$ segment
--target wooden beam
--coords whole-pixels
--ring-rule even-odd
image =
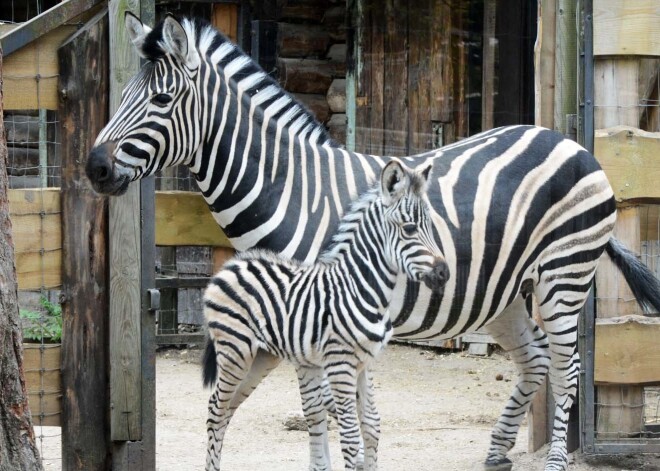
[[[66,216],[62,222],[62,234],[64,261],[62,268],[63,328],[62,373],[63,388],[62,469],[66,471],[81,470],[99,471],[109,469],[110,444],[107,438],[109,424],[107,411],[108,397],[107,364],[108,307],[107,200],[94,192],[84,172],[84,162],[107,118],[108,55],[107,40],[108,29],[107,12],[102,12],[92,19],[59,49],[59,65],[61,72],[58,88],[65,91],[67,99],[62,100],[58,133],[62,144],[62,210]]]
[[[130,185],[124,195],[111,198],[109,204],[110,305],[110,337],[109,341],[110,389],[110,435],[112,440],[120,442],[138,441],[142,438],[141,417],[142,413],[141,368],[141,254],[140,225],[140,185]],[[110,72],[111,77],[109,109],[111,114],[116,111],[121,100],[121,92],[130,77],[139,70],[139,58],[125,31],[124,20],[125,12],[131,10],[139,16],[139,2],[116,1],[109,3]]]
[[[63,25],[6,58],[4,64],[4,77],[3,90],[5,110],[46,109],[54,110],[58,109],[59,94],[57,85],[59,70],[57,56],[57,50],[66,38],[76,31],[76,26]]]
[[[600,0],[593,2],[594,36],[594,56],[609,55],[633,55],[660,56],[660,4],[655,0]]]
[[[597,384],[660,384],[660,349],[656,348],[660,335],[660,319],[634,315],[596,320],[595,333],[595,364],[594,379]]]
[[[596,58],[594,66],[594,129],[602,129],[620,125],[639,127],[639,120],[641,113],[640,101],[639,78],[640,60],[635,58],[618,59]]]
[[[5,56],[7,57],[14,52],[18,50],[49,33],[55,29],[79,16],[89,12],[91,8],[102,2],[100,0],[65,0],[60,3],[47,10],[26,22],[12,27],[6,31],[0,33],[0,42]]]
[[[34,425],[49,426],[61,426],[62,400],[61,357],[61,345],[55,344],[24,343],[23,346],[25,378]]]
[[[568,119],[568,115],[577,115],[578,111],[576,88],[577,84],[577,37],[576,18],[577,0],[558,0],[556,11],[556,28],[555,63],[554,118],[554,128],[566,136],[575,138],[576,129],[572,129]]]
[[[618,203],[633,203],[637,201],[660,202],[660,163],[657,158],[660,154],[660,132],[653,133],[647,132],[628,126],[617,126],[609,129],[597,130],[595,136],[595,154],[607,176],[613,188]]]
[[[155,215],[156,235],[156,245],[162,246],[193,245],[231,247],[230,243],[214,219],[204,199],[199,193],[171,191],[165,192],[161,191],[156,193],[156,211]]]
[[[554,123],[555,50],[556,42],[556,0],[550,0],[539,3],[537,40],[535,46],[535,116],[535,124],[553,129]]]

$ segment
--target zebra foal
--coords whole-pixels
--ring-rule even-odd
[[[408,170],[394,160],[382,170],[379,188],[366,193],[343,219],[333,245],[313,264],[302,264],[262,250],[248,251],[229,261],[212,279],[204,295],[204,308],[209,336],[204,362],[205,385],[215,385],[209,401],[207,470],[220,470],[220,456],[224,434],[233,413],[247,395],[242,390],[254,361],[267,354],[291,361],[297,369],[301,398],[310,436],[310,470],[330,470],[330,462],[322,384],[325,374],[335,403],[345,469],[355,470],[361,435],[364,443],[365,470],[377,470],[377,448],[380,431],[380,419],[374,403],[372,386],[367,369],[369,363],[384,347],[393,332],[388,309],[398,274],[404,274],[410,279],[423,282],[432,289],[441,289],[448,276],[447,266],[433,239],[431,218],[426,199],[426,188],[431,165],[420,171]]]

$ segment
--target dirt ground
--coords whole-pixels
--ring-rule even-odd
[[[514,383],[515,370],[511,362],[498,352],[489,358],[471,357],[461,353],[449,353],[391,344],[375,366],[376,400],[382,419],[382,432],[379,450],[379,466],[381,470],[452,471],[480,470],[489,444],[489,433]],[[295,370],[284,363],[267,378],[237,412],[228,430],[223,451],[223,469],[227,471],[276,471],[307,470],[307,433],[303,431],[287,431],[282,423],[289,412],[300,410]],[[205,432],[206,404],[209,392],[201,387],[200,352],[196,350],[167,350],[159,353],[157,361],[157,470],[162,471],[198,471],[204,468],[206,438]],[[572,454],[570,471],[607,471],[660,470],[660,456],[634,456],[588,459],[578,454]],[[527,429],[523,426],[518,443],[510,454],[516,471],[542,471],[547,448],[532,454],[527,453]],[[333,427],[330,433],[333,470],[343,469],[337,429]],[[58,460],[45,463],[48,470],[59,470]],[[496,381],[497,374],[504,376],[502,380]],[[52,440],[49,446],[59,445]]]

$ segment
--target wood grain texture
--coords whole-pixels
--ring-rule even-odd
[[[549,128],[554,127],[555,75],[556,15],[556,6],[557,0],[549,0],[544,2],[539,2],[540,8],[539,12],[537,40],[535,46],[535,124]]]
[[[640,102],[639,77],[640,59],[617,59],[597,58],[594,62],[594,123],[595,129],[601,129],[621,125],[639,127],[639,120],[641,112]]]
[[[109,206],[110,314],[109,349],[110,371],[110,436],[113,441],[138,441],[142,438],[141,339],[141,263],[140,220],[140,185],[130,185],[124,195],[110,199]],[[109,110],[112,115],[118,107],[121,99],[121,91],[131,76],[139,70],[139,58],[125,31],[124,15],[127,10],[139,15],[139,1],[118,1],[109,3],[110,73],[113,78],[110,84]]]
[[[660,383],[660,351],[657,347],[657,341],[660,336],[660,319],[635,315],[603,319],[597,319],[595,328],[596,336],[594,360],[595,358],[594,381],[598,384],[608,383],[613,384],[631,384],[635,385]]]
[[[215,221],[204,199],[198,192],[181,192],[177,191],[167,192],[156,192],[156,212],[155,216],[156,236],[156,245],[163,246],[194,245],[231,247],[229,241]]]
[[[595,154],[613,188],[616,200],[620,203],[634,203],[635,201],[660,202],[660,162],[658,158],[660,154],[660,132],[652,133],[643,131],[630,126],[618,126],[596,131],[594,140]]]
[[[62,221],[63,262],[62,271],[63,344],[62,351],[63,413],[62,446],[62,468],[67,471],[80,470],[100,471],[108,469],[110,462],[109,424],[108,420],[107,343],[108,330],[107,199],[96,194],[91,187],[82,166],[95,139],[107,119],[108,58],[107,38],[108,30],[107,16],[102,13],[92,19],[58,50],[61,73],[58,88],[67,91],[59,109],[62,164],[62,212],[67,215]]]
[[[58,106],[59,96],[57,84],[59,71],[57,55],[57,49],[67,37],[76,31],[76,27],[72,25],[63,25],[7,57],[4,63],[4,105],[6,110],[45,109],[56,110]],[[35,78],[40,75],[39,81]]]
[[[238,43],[238,4],[224,3],[217,3],[212,6],[212,12],[211,23],[231,40],[235,43]]]
[[[655,0],[598,0],[593,4],[594,56],[611,55],[635,55],[660,56],[660,4]]]

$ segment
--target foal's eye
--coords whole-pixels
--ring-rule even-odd
[[[169,94],[160,93],[155,95],[152,98],[152,102],[157,105],[160,106],[165,106],[171,102],[172,98]]]
[[[413,223],[407,223],[402,225],[403,232],[407,235],[411,235],[411,236],[417,233],[417,225]]]

